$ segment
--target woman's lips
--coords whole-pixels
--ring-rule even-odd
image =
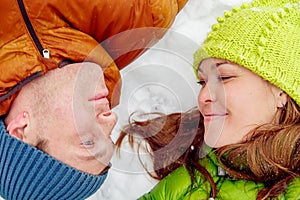
[[[207,114],[202,115],[204,116],[204,121],[209,121],[217,119],[220,119],[225,117],[229,114],[226,113],[222,114],[224,113],[220,114],[209,113]]]

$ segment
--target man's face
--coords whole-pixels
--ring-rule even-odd
[[[107,99],[108,91],[105,84],[102,69],[98,65],[91,63],[75,63],[53,71],[48,73],[61,73],[61,75],[57,75],[53,84],[54,91],[48,94],[53,101],[46,115],[48,115],[43,117],[44,121],[38,128],[40,136],[46,143],[42,150],[61,161],[71,166],[88,173],[96,175],[102,172],[104,168],[108,165],[114,150],[114,145],[110,137],[111,132],[117,121],[116,115],[110,110],[109,103]]]

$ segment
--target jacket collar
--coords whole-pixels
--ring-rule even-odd
[[[6,130],[3,120],[0,120],[0,196],[6,199],[85,199],[97,191],[103,183],[107,176],[107,171],[100,175],[96,176],[82,172],[63,163],[43,152],[9,135]]]

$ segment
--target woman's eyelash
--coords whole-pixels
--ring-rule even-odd
[[[220,81],[225,81],[230,79],[234,77],[235,76],[219,76],[218,79]],[[201,80],[196,83],[202,86],[206,84],[206,81],[205,80]]]
[[[226,80],[232,78],[232,76],[221,76],[217,78],[220,80]]]

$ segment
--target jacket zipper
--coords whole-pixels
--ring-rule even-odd
[[[42,56],[42,57],[47,58],[51,57],[50,56],[50,53],[48,49],[44,49],[36,34],[34,29],[31,23],[27,13],[24,5],[23,0],[17,0],[22,16],[26,26],[29,32],[31,37],[33,40],[35,45]]]

